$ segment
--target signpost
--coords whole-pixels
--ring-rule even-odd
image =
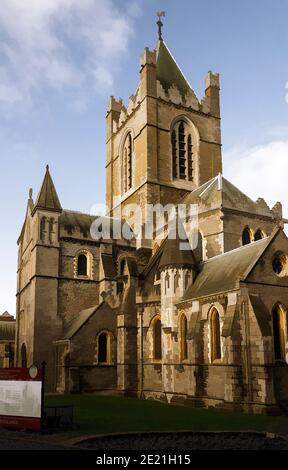
[[[21,428],[36,430],[41,430],[41,420],[43,415],[45,363],[43,363],[42,368],[38,368],[34,365],[29,368],[12,368],[0,369],[0,427]]]

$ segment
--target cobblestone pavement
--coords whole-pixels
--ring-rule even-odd
[[[153,450],[154,452],[158,450],[255,450],[288,450],[288,441],[282,438],[271,435],[252,433],[227,433],[229,432],[209,433],[194,432],[196,433],[167,433],[141,434],[101,437],[87,440],[78,444],[88,449],[101,450]]]

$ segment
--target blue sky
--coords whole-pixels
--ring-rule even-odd
[[[235,0],[177,0],[38,0],[1,0],[0,21],[0,119],[1,197],[2,229],[0,233],[1,266],[0,271],[0,312],[6,310],[15,313],[17,240],[25,214],[29,186],[33,188],[35,197],[42,181],[45,167],[48,162],[63,207],[88,212],[94,204],[105,202],[105,112],[108,97],[112,94],[126,101],[137,87],[139,68],[139,57],[145,46],[156,47],[156,10],[166,10],[163,34],[166,42],[199,98],[204,94],[204,82],[208,69],[221,74],[222,141],[223,145],[224,175],[253,198],[264,197],[270,205],[281,199],[288,217],[288,207],[286,194],[288,165],[288,62],[287,58],[288,38],[287,20],[288,4],[286,0],[243,0],[239,2]]]

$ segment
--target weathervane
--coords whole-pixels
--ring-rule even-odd
[[[160,11],[162,12],[157,12],[158,19],[157,23],[158,27],[158,34],[159,40],[160,40],[164,39],[162,37],[162,30],[163,24],[161,20],[161,17],[165,17],[165,11]]]

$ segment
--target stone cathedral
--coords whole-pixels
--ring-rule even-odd
[[[262,197],[253,201],[222,176],[219,75],[208,71],[203,99],[198,99],[164,41],[160,29],[156,50],[145,49],[141,57],[139,86],[126,105],[111,96],[107,109],[106,196],[107,220],[119,221],[120,232],[125,224],[134,230],[129,209],[133,204],[141,208],[142,226],[149,222],[148,205],[194,205],[198,209],[197,245],[191,246],[187,235],[188,249],[181,249],[180,236],[169,237],[169,216],[162,227],[162,238],[155,229],[151,238],[108,237],[93,238],[91,229],[98,216],[63,209],[48,167],[36,201],[30,191],[24,224],[19,239],[15,365],[24,367],[47,361],[47,391],[68,392],[115,393],[194,406],[214,406],[260,413],[278,412],[288,404],[288,354],[287,333],[288,279],[288,241],[283,229],[285,221],[279,201],[271,209]]]

